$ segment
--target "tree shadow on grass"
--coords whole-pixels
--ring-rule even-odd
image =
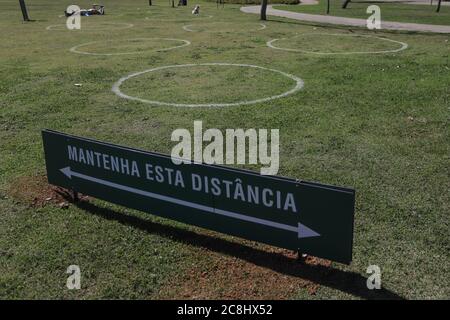
[[[325,29],[336,30],[344,30],[352,32],[355,31],[364,31],[373,33],[375,35],[380,34],[384,34],[411,35],[434,36],[441,36],[445,34],[440,33],[423,32],[406,30],[393,30],[389,29],[369,30],[366,27],[358,26],[341,25],[321,23],[317,22],[308,21],[294,20],[286,18],[278,17],[271,16],[267,21],[290,25],[298,25],[312,27],[316,27]]]
[[[26,21],[23,21],[22,19],[22,23],[25,24],[31,22],[39,22],[39,23],[43,22],[47,22],[50,20],[46,19],[30,19]]]
[[[87,201],[76,201],[74,205],[87,212],[108,220],[113,220],[125,225],[130,226],[154,234],[187,244],[241,259],[261,267],[267,268],[279,273],[304,279],[320,285],[336,289],[349,294],[365,299],[393,299],[398,300],[405,299],[395,293],[384,288],[377,290],[368,290],[366,286],[366,278],[361,275],[354,272],[346,271],[318,264],[314,265],[302,263],[297,260],[278,253],[269,252],[242,244],[200,233],[146,220],[135,216],[124,215],[114,210],[102,207]],[[72,200],[69,194],[64,193],[63,195],[68,201]]]

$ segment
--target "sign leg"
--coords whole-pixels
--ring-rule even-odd
[[[72,199],[74,203],[79,201],[79,195],[77,191],[73,190],[72,191]]]

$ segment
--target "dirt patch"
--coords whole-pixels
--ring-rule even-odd
[[[170,280],[160,291],[160,298],[167,299],[274,299],[290,299],[295,297],[301,289],[307,290],[309,294],[315,295],[320,285],[298,276],[296,269],[320,265],[322,270],[326,270],[332,265],[330,261],[312,257],[307,257],[302,261],[297,260],[297,255],[291,251],[258,245],[256,256],[243,259],[208,250],[200,250],[203,258],[198,261],[205,261],[205,254],[208,261],[194,266],[184,274]],[[258,263],[258,259],[264,259],[264,263]]]
[[[58,207],[64,208],[68,207],[70,199],[72,199],[72,195],[68,190],[48,184],[46,175],[42,174],[38,174],[33,176],[25,176],[17,178],[11,183],[7,189],[7,194],[14,199],[31,207],[37,208],[38,207],[43,207],[50,204],[60,206]],[[88,197],[83,195],[79,195],[80,200],[88,200]]]

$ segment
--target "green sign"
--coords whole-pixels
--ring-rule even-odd
[[[275,176],[263,176],[255,172],[220,166],[195,163],[175,165],[170,156],[115,145],[47,130],[42,130],[48,180],[52,184],[77,191],[110,202],[189,224],[248,239],[344,263],[350,263],[352,258],[353,227],[355,192],[351,189],[313,183]]]

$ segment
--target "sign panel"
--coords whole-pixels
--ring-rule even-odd
[[[350,263],[352,255],[353,227],[355,192],[351,189],[300,181],[276,176],[263,176],[255,172],[220,166],[194,163],[175,165],[170,156],[120,146],[65,134],[49,130],[42,131],[48,180],[52,184],[77,191],[106,201],[185,223],[252,240],[344,263]]]

